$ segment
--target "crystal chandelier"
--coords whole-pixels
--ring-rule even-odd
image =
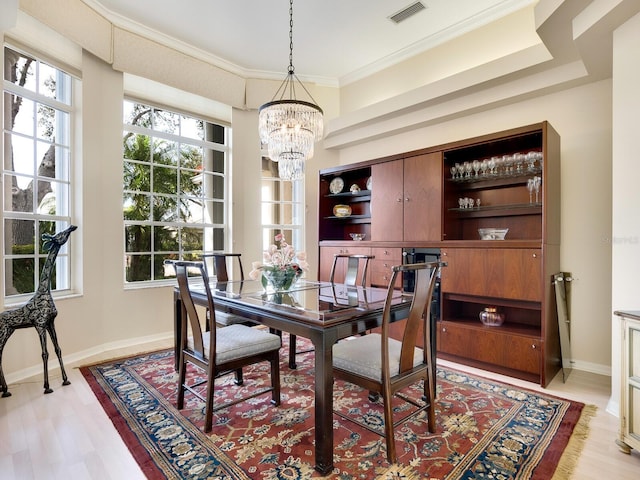
[[[284,180],[297,180],[304,177],[304,162],[314,155],[314,143],[322,138],[323,132],[323,112],[304,85],[294,73],[293,60],[293,0],[290,0],[290,30],[289,34],[290,44],[289,66],[287,75],[275,94],[271,101],[261,106],[259,110],[259,134],[262,143],[267,145],[268,155],[273,161],[278,162],[279,177]],[[302,88],[313,102],[300,101],[296,98],[295,85],[296,81]],[[288,92],[289,99],[284,98]]]

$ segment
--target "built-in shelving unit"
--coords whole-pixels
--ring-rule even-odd
[[[321,261],[325,266],[335,249],[381,251],[395,252],[379,264],[373,278],[380,284],[385,277],[385,266],[399,261],[403,247],[440,247],[441,257],[448,265],[441,273],[441,318],[437,326],[438,355],[456,361],[537,382],[545,386],[560,368],[557,316],[551,297],[551,278],[559,269],[560,223],[560,137],[547,122],[352,165],[320,171],[319,228]],[[496,307],[506,318],[501,326],[485,326],[479,321],[478,314],[487,306]],[[481,240],[478,229],[509,229],[504,240]],[[337,204],[348,204],[353,211],[350,217],[335,217],[333,207]],[[337,175],[344,180],[344,192],[331,193],[328,186]],[[365,233],[366,242],[351,242],[349,233]],[[348,191],[353,182],[363,189],[354,195]],[[369,177],[371,188],[365,188]]]

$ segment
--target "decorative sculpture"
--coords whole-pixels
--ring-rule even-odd
[[[46,334],[48,332],[58,358],[62,374],[63,381],[62,385],[70,385],[63,364],[61,350],[58,343],[54,325],[57,312],[50,289],[50,280],[55,264],[56,258],[61,247],[67,242],[71,233],[78,228],[72,225],[65,230],[54,235],[42,234],[44,250],[49,252],[42,271],[38,287],[33,297],[22,307],[0,313],[0,387],[2,391],[2,397],[11,396],[6,383],[2,368],[2,353],[8,339],[16,329],[34,327],[37,331],[41,345],[44,370],[44,394],[53,393],[53,390],[49,388],[48,373],[48,356]]]

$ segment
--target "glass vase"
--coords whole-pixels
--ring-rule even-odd
[[[262,272],[262,283],[264,287],[270,286],[275,292],[287,292],[296,282],[300,275],[300,271],[292,267],[285,267],[281,268],[275,268],[272,270],[266,270]]]

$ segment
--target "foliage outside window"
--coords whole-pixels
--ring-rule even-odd
[[[205,120],[132,101],[124,100],[124,188],[123,209],[125,232],[125,279],[128,283],[157,281],[172,276],[172,272],[164,268],[165,259],[198,259],[205,252],[225,250],[226,228],[227,162],[229,129]]]
[[[68,227],[71,223],[70,208],[70,161],[71,157],[72,77],[63,71],[29,54],[5,47],[4,52],[3,103],[3,130],[4,140],[3,163],[3,228],[4,296],[15,296],[34,292],[39,282],[40,273],[47,255],[42,248],[42,233],[54,234]],[[51,279],[51,290],[65,290],[70,288],[70,265],[67,243],[59,253],[56,261],[55,272]]]
[[[263,250],[267,250],[274,241],[275,236],[279,233],[283,233],[288,244],[293,245],[299,252],[304,250],[304,180],[284,181],[279,178],[278,171],[278,164],[267,157],[262,157],[261,213],[262,227],[262,238]]]

